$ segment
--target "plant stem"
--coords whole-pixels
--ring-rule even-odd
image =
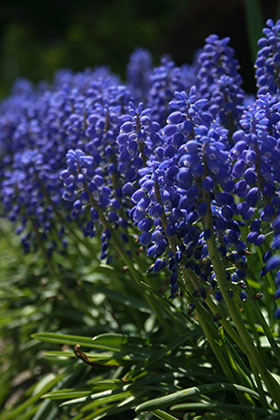
[[[121,258],[128,268],[132,276],[135,281],[132,285],[138,293],[140,293],[141,285],[141,279],[140,275],[134,267],[133,263],[123,248],[123,246],[118,237],[115,233],[111,228],[103,213],[98,204],[91,194],[89,190],[87,185],[85,185],[85,189],[89,195],[91,204],[98,214],[101,223],[104,229],[109,229],[111,234],[111,239],[114,246],[117,252]],[[158,309],[153,299],[147,292],[144,292],[144,296],[146,300],[150,306],[157,315],[158,320],[166,331],[169,336],[172,336],[172,329],[161,313]]]
[[[251,304],[252,304],[254,312],[254,313],[257,317],[260,323],[269,342],[271,346],[277,361],[277,362],[280,367],[280,349],[274,338],[272,333],[262,313],[257,301],[252,300]],[[250,286],[248,289],[249,289],[250,292]]]
[[[232,371],[228,365],[228,364],[224,357],[222,350],[216,342],[213,335],[212,331],[210,330],[206,320],[205,320],[203,315],[200,310],[197,310],[197,314],[199,322],[203,331],[212,350],[215,355],[217,360],[221,366],[227,378],[233,383],[235,382],[235,379],[232,373]]]
[[[232,374],[232,372],[227,363],[222,352],[220,347],[218,346],[216,342],[219,338],[218,333],[217,335],[217,330],[214,326],[213,322],[210,320],[208,315],[203,307],[200,302],[196,302],[192,296],[194,288],[188,282],[188,285],[184,284],[186,288],[186,292],[187,298],[191,303],[195,304],[197,316],[201,327],[208,341],[210,346],[228,379],[234,382],[235,380]],[[185,281],[184,271],[183,277]],[[187,269],[184,269],[186,273]]]
[[[47,266],[53,278],[55,278],[59,283],[62,290],[65,295],[69,298],[70,302],[84,313],[94,319],[96,319],[92,315],[90,311],[88,310],[87,306],[82,303],[71,290],[69,290],[62,280],[60,275],[57,273],[55,268],[51,260],[49,259],[47,251],[44,245],[44,241],[42,240],[41,235],[37,226],[36,222],[31,218],[29,218],[33,228],[35,235],[37,244],[41,252]]]
[[[225,315],[224,311],[219,311],[216,305],[212,300],[210,296],[207,296],[205,300],[206,303],[214,316],[218,314],[220,312],[222,312],[222,317],[219,321],[233,340],[244,353],[246,353],[246,349],[241,341],[239,336],[234,330],[231,326],[229,322],[225,319]],[[184,273],[188,276],[187,277],[191,279],[192,283],[195,288],[198,288],[197,281],[195,274],[192,270],[187,268],[183,268]]]
[[[203,219],[204,228],[211,230],[211,236],[207,241],[208,250],[216,277],[223,297],[235,326],[246,349],[246,355],[256,367],[256,368],[260,373],[273,399],[280,409],[280,387],[268,370],[262,358],[253,343],[251,338],[237,309],[232,298],[230,298],[228,286],[224,269],[220,259],[217,247],[215,241],[213,224],[210,201],[210,193],[204,190],[203,195],[204,200],[207,206],[207,211]]]
[[[209,318],[207,313],[205,317],[204,311],[201,305],[196,305],[197,313],[200,325],[203,330],[212,349],[224,372],[229,379],[233,381],[232,373],[225,360],[222,352],[217,346],[212,336],[209,332]],[[187,291],[188,299],[194,304],[194,300],[192,299],[193,289],[194,286],[191,281],[189,281],[185,278],[184,273],[188,274],[188,279],[192,280],[194,277],[192,274],[192,270],[183,267],[183,265],[181,262],[181,267],[183,275],[185,282],[185,286]],[[177,248],[177,242],[175,237],[168,236],[169,243],[174,255],[176,254]],[[161,199],[159,186],[157,180],[155,183],[155,194],[158,204],[159,202],[164,210],[164,207]],[[166,228],[168,223],[166,215],[163,209],[161,220],[165,232],[166,234]],[[210,330],[212,326],[210,323]]]
[[[36,177],[40,185],[40,189],[42,192],[48,204],[52,207],[53,211],[57,218],[63,226],[65,226],[71,234],[78,242],[79,243],[83,244],[86,249],[90,252],[92,252],[92,248],[88,242],[84,240],[84,238],[77,234],[77,233],[66,219],[58,210],[57,207],[52,200],[49,195],[44,185],[38,176]]]

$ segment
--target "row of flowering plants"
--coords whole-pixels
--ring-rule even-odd
[[[204,418],[228,419],[253,418],[271,419],[280,417],[280,350],[279,346],[280,250],[280,23],[269,20],[258,43],[259,49],[255,65],[257,88],[256,96],[244,93],[238,64],[228,39],[211,34],[191,65],[176,66],[170,57],[163,57],[159,66],[153,67],[150,53],[139,49],[132,55],[127,68],[127,82],[123,82],[105,67],[76,74],[66,70],[57,73],[52,84],[42,83],[35,88],[25,80],[18,81],[9,97],[0,104],[0,166],[2,226],[8,218],[20,239],[23,255],[16,246],[22,276],[11,283],[17,298],[9,299],[7,288],[4,309],[15,315],[0,327],[16,354],[22,354],[24,368],[32,371],[31,386],[14,404],[9,403],[13,386],[3,397],[3,419],[143,419],[161,418],[166,420]],[[12,271],[15,277],[20,267],[8,266],[6,275]],[[14,330],[27,344],[14,342]],[[2,235],[11,236],[11,232],[2,227]],[[21,293],[23,287],[30,287],[30,294]]]

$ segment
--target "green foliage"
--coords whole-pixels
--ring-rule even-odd
[[[223,352],[232,369],[233,383],[229,382],[213,354],[196,319],[188,316],[184,301],[178,298],[172,301],[168,300],[163,293],[158,292],[164,279],[163,273],[159,279],[143,277],[142,286],[159,310],[156,314],[137,290],[128,287],[131,280],[128,272],[120,265],[118,271],[98,263],[98,254],[94,243],[87,247],[80,245],[80,253],[74,252],[75,243],[70,241],[69,252],[75,272],[75,277],[69,266],[69,259],[57,252],[54,256],[54,261],[60,268],[60,275],[79,301],[87,305],[88,311],[83,312],[83,306],[75,306],[63,293],[58,279],[52,277],[39,254],[22,256],[19,246],[7,226],[1,225],[1,315],[0,331],[2,351],[1,356],[1,400],[3,409],[0,415],[0,419],[73,420],[102,419],[151,419],[214,418],[218,419],[271,418],[278,413],[271,405],[268,396],[262,394],[262,386],[255,381],[251,370],[232,339],[213,323],[213,330],[217,345]],[[264,335],[263,319],[255,320],[248,326],[255,335],[257,345],[264,359],[270,358],[270,366],[276,371],[278,361],[271,356],[270,347]],[[254,277],[255,267],[250,267],[250,287],[257,292],[260,285]],[[273,321],[273,334],[275,339],[277,329]],[[256,253],[255,265],[260,266],[259,258]],[[268,298],[273,296],[268,284]]]

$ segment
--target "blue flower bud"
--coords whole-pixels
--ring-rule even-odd
[[[182,122],[183,122],[184,118],[185,118],[183,114],[179,111],[175,111],[168,116],[167,121],[169,123],[174,124],[178,124]]]
[[[235,177],[238,178],[242,176],[245,168],[245,161],[241,159],[234,164],[232,172]]]
[[[278,288],[274,295],[274,299],[276,300],[280,298],[280,288]]]
[[[139,202],[141,199],[145,197],[145,191],[143,189],[140,189],[136,190],[133,194],[131,198],[135,203]]]
[[[266,266],[266,270],[269,271],[276,269],[279,267],[280,267],[280,256],[278,255],[274,255],[267,261]]]
[[[73,210],[75,213],[79,213],[81,211],[82,205],[82,204],[80,200],[76,200],[73,204]]]
[[[250,232],[247,236],[247,240],[249,243],[253,243],[255,244],[258,237],[258,233],[254,231],[252,232]]]
[[[108,212],[108,220],[111,222],[117,222],[118,220],[118,216],[116,212],[112,210]]]
[[[245,291],[241,291],[239,294],[239,296],[242,301],[246,301],[248,298],[248,297]]]
[[[148,218],[146,218],[142,220],[138,223],[137,227],[138,225],[139,230],[143,231],[144,232],[148,232],[151,228],[153,224],[152,219]]]
[[[265,235],[261,234],[260,235],[259,234],[255,243],[257,246],[261,246],[264,242],[266,238],[265,239]]]
[[[157,259],[154,264],[153,267],[153,271],[156,273],[160,271],[164,266],[164,261],[160,259]]]
[[[98,175],[95,175],[93,178],[93,182],[94,182],[97,187],[98,185],[98,187],[103,185],[104,184],[104,180],[102,176]]]
[[[277,216],[272,222],[272,226],[275,231],[276,231],[280,230],[280,216]]]
[[[166,227],[166,234],[167,236],[171,236],[175,235],[176,231],[175,225],[172,223],[168,223]]]
[[[280,318],[280,306],[278,306],[275,312],[275,317],[278,321]]]
[[[223,298],[223,297],[221,292],[219,290],[217,293],[216,291],[215,297],[218,302],[219,302],[224,299]]]
[[[151,240],[151,233],[150,233],[146,231],[144,232],[140,235],[139,240],[142,245],[147,245]]]
[[[173,135],[176,131],[177,129],[176,125],[175,125],[170,124],[165,126],[163,131],[165,135],[165,136],[169,137]]]
[[[122,191],[124,195],[131,195],[131,194],[133,190],[133,184],[131,182],[127,182],[122,188]]]
[[[157,255],[157,247],[156,245],[152,245],[152,246],[148,248],[147,252],[147,256],[149,257],[153,257]]]

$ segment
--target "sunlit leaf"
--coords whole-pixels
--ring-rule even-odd
[[[211,384],[204,385],[188,388],[174,393],[157,398],[147,401],[143,403],[136,407],[136,411],[146,411],[164,407],[172,404],[183,399],[186,399],[203,394],[206,394],[218,391],[238,391],[247,393],[254,396],[258,398],[260,396],[256,392],[248,388],[239,385],[226,383],[215,383]]]

